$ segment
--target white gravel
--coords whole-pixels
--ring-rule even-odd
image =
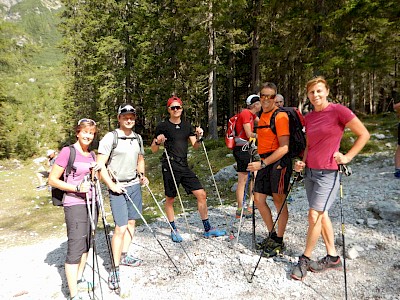
[[[304,189],[301,185],[295,187],[292,192],[293,202],[289,205],[290,216],[285,239],[287,249],[283,256],[273,259],[262,258],[259,264],[252,283],[248,283],[259,258],[258,252],[252,250],[252,228],[250,219],[244,222],[237,246],[225,237],[210,239],[201,238],[202,226],[197,212],[188,216],[192,237],[188,235],[183,216],[176,219],[185,241],[180,245],[172,243],[169,238],[169,229],[163,220],[150,224],[158,239],[176,264],[175,268],[147,227],[138,227],[131,250],[133,254],[143,259],[145,264],[137,268],[121,267],[122,286],[121,297],[127,299],[344,299],[344,271],[330,271],[320,274],[309,273],[303,283],[289,278],[290,270],[304,249],[307,224],[307,202]],[[347,272],[348,299],[400,299],[400,260],[399,223],[378,219],[375,225],[366,220],[377,218],[368,208],[376,202],[394,200],[399,203],[400,193],[398,188],[400,181],[393,177],[393,157],[387,152],[352,164],[353,175],[343,179],[346,248],[350,251],[353,259],[346,259]],[[64,299],[69,295],[64,273],[64,261],[66,250],[66,238],[54,239],[28,246],[11,248],[0,252],[0,299]],[[96,290],[96,299],[120,299],[117,295],[110,293],[106,283],[109,258],[106,250],[104,234],[99,232],[96,239],[99,267],[102,281]],[[210,207],[210,218],[213,224],[226,229],[225,212],[232,216],[234,212],[234,207]],[[341,253],[341,222],[339,201],[335,202],[331,215],[337,237],[337,248]],[[258,240],[262,238],[265,231],[257,211],[256,231]],[[314,259],[325,255],[325,248],[321,239],[314,252]],[[84,274],[88,280],[92,279],[91,260]],[[212,197],[211,188],[206,187]],[[90,295],[85,295],[85,299],[90,299]]]

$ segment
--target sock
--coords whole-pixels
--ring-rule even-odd
[[[269,234],[271,239],[275,240],[277,237],[277,235],[275,231],[274,231]]]
[[[279,237],[277,236],[273,238],[274,241],[280,244],[284,243],[283,242],[283,237]]]
[[[328,254],[327,256],[330,260],[332,262],[337,262],[337,261],[339,258],[339,256],[332,256]]]
[[[121,258],[122,260],[125,256],[126,258],[127,252],[122,252],[121,254]]]
[[[177,229],[174,221],[170,222],[171,227],[176,231]]]
[[[205,231],[207,232],[211,229],[211,225],[210,224],[209,219],[204,219],[206,220],[202,220]]]

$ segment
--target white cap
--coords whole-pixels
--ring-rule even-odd
[[[46,153],[48,158],[49,157],[53,154],[56,152],[55,151],[50,149],[46,151],[48,152]]]
[[[249,105],[250,105],[258,101],[260,101],[260,97],[258,95],[254,94],[253,94],[249,96],[248,96],[246,100],[246,104]]]

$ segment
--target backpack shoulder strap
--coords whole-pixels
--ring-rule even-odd
[[[67,178],[73,168],[73,164],[75,160],[76,156],[76,151],[74,146],[72,145],[69,146],[70,152],[70,153],[67,166],[65,172],[65,179]]]
[[[111,160],[112,154],[114,150],[117,146],[118,142],[118,134],[116,130],[114,130],[112,131],[113,135],[113,142],[111,150],[107,161],[106,166],[108,166],[110,164]]]
[[[279,112],[283,112],[285,110],[281,110],[280,108],[276,110],[275,110],[272,115],[270,121],[270,127],[272,131],[275,135],[277,134],[276,129],[275,122],[276,116]]]
[[[139,147],[141,151],[142,147],[144,149],[143,145],[143,141],[141,137],[138,133],[134,132],[134,135],[138,141]]]

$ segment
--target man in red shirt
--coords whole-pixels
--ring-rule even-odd
[[[258,121],[257,113],[261,110],[260,96],[254,94],[249,96],[246,100],[247,109],[243,109],[240,113],[237,120],[235,131],[238,135],[235,139],[236,147],[232,150],[237,164],[238,182],[236,193],[237,205],[236,218],[240,218],[241,214],[244,191],[248,175],[247,166],[250,161],[251,156],[247,148],[242,146],[247,144],[250,138],[256,138],[257,134],[253,132],[254,128],[254,123]],[[251,217],[251,209],[243,213],[245,217]]]

